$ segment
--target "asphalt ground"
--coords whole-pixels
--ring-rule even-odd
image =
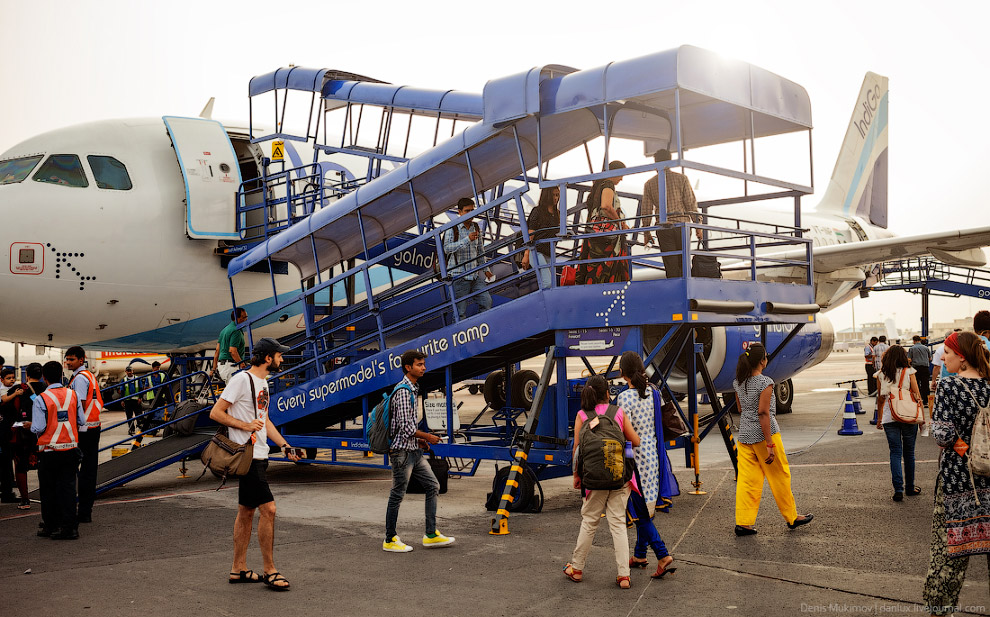
[[[400,514],[399,534],[417,549],[406,555],[381,551],[384,513],[390,482],[389,471],[273,462],[269,473],[277,503],[275,563],[292,584],[291,592],[276,593],[259,584],[227,585],[237,488],[215,489],[218,482],[208,475],[197,481],[201,465],[190,462],[190,478],[177,478],[178,466],[168,467],[98,498],[92,524],[81,525],[79,541],[54,541],[34,536],[40,517],[38,504],[25,514],[8,503],[0,507],[0,615],[147,615],[374,615],[379,614],[501,616],[566,614],[595,615],[674,614],[682,615],[923,614],[922,587],[928,562],[934,476],[938,449],[930,439],[918,437],[917,477],[924,494],[893,503],[886,440],[862,415],[857,416],[862,436],[838,436],[843,395],[833,382],[862,375],[862,362],[856,354],[837,354],[796,378],[794,413],[777,418],[789,456],[798,511],[815,513],[813,524],[789,531],[765,489],[756,537],[734,537],[734,474],[718,434],[703,443],[701,478],[706,495],[688,495],[695,473],[683,467],[683,453],[670,452],[682,493],[669,514],[657,513],[655,521],[679,569],[659,582],[648,578],[657,561],[650,555],[651,569],[633,571],[631,591],[616,588],[611,538],[604,524],[599,530],[580,585],[561,575],[578,534],[580,498],[566,478],[545,482],[546,504],[543,513],[511,515],[508,536],[489,536],[491,515],[482,505],[491,485],[493,465],[485,462],[474,477],[450,480],[450,492],[440,497],[439,529],[458,540],[451,548],[427,550],[419,546],[423,523],[423,496],[407,495]],[[965,614],[990,615],[987,569],[977,557],[959,600]],[[261,570],[260,553],[254,540],[248,554],[249,567]]]

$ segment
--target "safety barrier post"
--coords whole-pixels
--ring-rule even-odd
[[[517,443],[513,463],[510,468],[510,472],[506,478],[504,491],[491,524],[490,535],[509,535],[508,524],[509,508],[514,499],[513,492],[518,489],[518,478],[524,473],[523,466],[526,462],[533,441],[531,437],[536,430],[544,398],[556,361],[556,346],[551,346],[548,350],[547,357],[539,384],[533,398],[533,403],[521,439],[521,443]]]

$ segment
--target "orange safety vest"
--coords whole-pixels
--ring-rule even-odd
[[[86,420],[85,427],[88,428],[101,427],[100,414],[104,407],[101,393],[95,377],[88,370],[84,369],[80,371],[70,380],[69,387],[71,389],[73,380],[77,377],[81,376],[85,378],[88,382],[87,394],[83,404],[84,415]]]
[[[55,388],[44,391],[41,396],[46,406],[46,424],[45,431],[38,437],[38,446],[43,451],[61,451],[68,450],[78,447],[77,404],[77,396],[70,388]]]

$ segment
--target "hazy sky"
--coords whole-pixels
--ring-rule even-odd
[[[248,79],[288,64],[344,69],[399,84],[480,92],[486,80],[554,62],[584,69],[689,43],[758,65],[803,85],[812,99],[814,124],[815,185],[823,192],[866,70],[890,77],[890,229],[902,235],[990,224],[990,215],[983,203],[990,184],[987,168],[990,125],[982,117],[990,85],[981,75],[990,47],[984,20],[974,13],[972,2],[794,2],[753,0],[725,2],[402,2],[193,2],[0,0],[0,40],[5,45],[4,96],[0,97],[0,152],[28,137],[58,127],[102,118],[198,114],[210,96],[216,96],[215,119],[246,119]],[[895,317],[900,327],[916,326],[921,304],[915,297],[892,292],[856,301],[856,322]],[[935,320],[964,316],[986,306],[986,300],[933,300]],[[852,325],[850,305],[827,313],[839,329]]]

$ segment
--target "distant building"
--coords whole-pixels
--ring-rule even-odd
[[[881,322],[867,322],[858,327],[844,329],[836,332],[835,337],[836,343],[846,343],[851,346],[856,345],[864,345],[871,337],[876,336],[887,335],[887,328],[885,323]]]
[[[973,317],[970,316],[962,318],[958,318],[951,322],[940,322],[932,324],[929,329],[929,338],[935,340],[940,340],[956,329],[967,330],[972,330],[973,326]]]

